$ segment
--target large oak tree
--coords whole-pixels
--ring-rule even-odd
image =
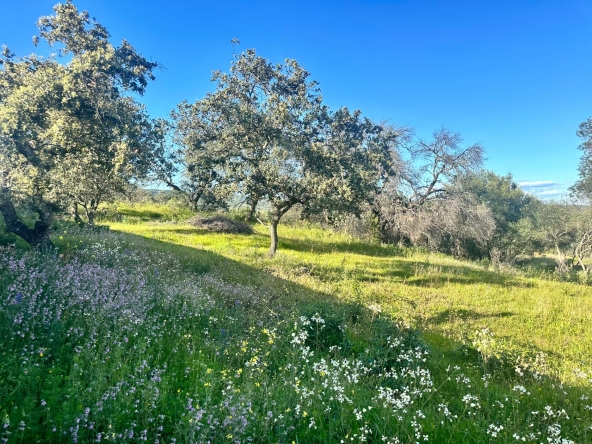
[[[40,33],[35,42],[43,39],[51,46],[56,46],[58,54],[46,58],[35,56],[17,57],[5,48],[1,58],[0,85],[0,209],[8,230],[20,236],[33,246],[39,248],[52,248],[49,232],[54,212],[58,209],[80,204],[84,206],[91,222],[98,204],[133,178],[144,176],[154,145],[151,123],[142,107],[134,98],[134,94],[143,94],[157,64],[146,60],[125,40],[118,46],[111,45],[108,31],[85,12],[78,12],[72,1],[54,6],[55,15],[40,18],[38,22]],[[19,206],[34,211],[38,219],[32,228],[19,218],[16,210]]]
[[[263,199],[269,202],[270,238],[269,256],[274,256],[278,245],[277,227],[282,217],[296,205],[301,205],[305,213],[340,207],[355,212],[365,197],[391,169],[389,150],[395,135],[361,117],[359,112],[350,112],[345,108],[333,113],[323,104],[317,83],[309,79],[310,74],[294,60],[287,59],[284,64],[274,64],[256,54],[253,49],[235,57],[229,73],[215,72],[213,78],[216,83],[216,90],[194,104],[182,103],[173,115],[177,141],[182,147],[186,179],[193,172],[197,172],[192,181],[213,187],[231,183],[253,203]]]

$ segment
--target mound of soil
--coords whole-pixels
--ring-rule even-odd
[[[197,216],[191,218],[187,222],[197,228],[213,232],[223,233],[244,234],[251,234],[254,232],[251,226],[242,222],[237,221],[230,218],[219,215],[209,217]]]

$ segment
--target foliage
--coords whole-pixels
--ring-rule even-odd
[[[454,192],[473,196],[479,204],[484,205],[490,210],[495,223],[495,230],[489,241],[481,247],[480,255],[485,256],[497,253],[503,256],[502,260],[509,261],[519,253],[525,253],[528,248],[522,236],[529,236],[526,231],[519,232],[517,225],[524,218],[523,224],[531,219],[537,200],[523,192],[514,181],[511,174],[500,176],[491,171],[480,170],[457,175],[453,184]]]
[[[1,210],[9,229],[37,247],[51,246],[48,233],[54,211],[59,208],[77,208],[78,203],[84,207],[91,223],[99,204],[114,197],[114,193],[122,191],[131,179],[145,176],[153,147],[153,133],[150,119],[130,94],[143,94],[157,64],[146,60],[125,40],[118,48],[109,43],[109,35],[105,28],[69,2],[54,6],[55,15],[41,18],[38,23],[40,34],[51,46],[58,45],[58,53],[68,61],[61,65],[56,57],[42,58],[35,55],[17,58],[6,47],[0,60],[3,68],[0,72],[0,110]],[[17,219],[14,205],[25,205],[38,213],[39,219],[33,230]]]
[[[359,205],[390,170],[390,148],[396,135],[362,117],[359,111],[351,113],[345,107],[332,114],[323,104],[316,82],[309,80],[309,73],[294,60],[286,60],[284,64],[273,64],[249,50],[234,59],[229,73],[215,72],[213,79],[217,85],[216,90],[194,104],[182,103],[173,115],[178,143],[182,146],[182,154],[187,182],[196,189],[203,190],[234,184],[241,193],[249,199],[253,209],[262,198],[269,202],[271,243],[269,254],[274,256],[277,246],[277,226],[284,214],[297,204],[302,206],[305,214],[321,210],[359,212]]]
[[[511,224],[518,222],[521,218],[525,216],[525,210],[533,198],[522,191],[515,182],[511,174],[503,176],[498,175],[492,171],[482,170],[478,171],[472,171],[456,176],[454,185],[459,187],[459,191],[470,194],[477,198],[478,202],[486,205],[491,211],[496,223],[496,234],[499,236],[510,234],[511,230]]]
[[[586,198],[591,199],[592,197],[592,118],[588,118],[587,120],[581,123],[576,134],[584,140],[579,146],[579,148],[582,152],[578,169],[579,175],[579,179],[572,188],[572,191]]]
[[[560,272],[567,272],[570,266],[576,265],[585,273],[589,273],[590,269],[586,261],[592,254],[592,220],[590,207],[584,206],[576,202],[564,201],[539,203],[536,207],[533,218],[522,221],[517,227],[529,252],[537,251],[542,252],[552,251],[556,256],[557,265]],[[567,260],[571,255],[571,265]]]

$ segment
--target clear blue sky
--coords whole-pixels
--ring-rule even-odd
[[[116,42],[126,37],[143,55],[165,66],[143,99],[152,116],[164,116],[182,100],[195,101],[214,87],[209,81],[212,69],[228,70],[233,50],[230,40],[235,37],[241,40],[239,51],[254,47],[260,55],[275,62],[294,57],[320,84],[325,101],[332,107],[358,108],[373,119],[414,127],[421,138],[428,138],[433,130],[442,126],[463,134],[466,143],[480,142],[486,148],[486,167],[500,174],[511,172],[517,181],[530,183],[529,190],[550,197],[576,180],[579,139],[574,135],[579,123],[592,115],[592,0],[514,1],[421,1],[245,1],[81,0],[75,2],[79,9],[85,9],[109,30]],[[38,16],[51,14],[55,0],[1,0],[0,42],[8,45],[15,54],[24,55],[36,51],[31,42]]]

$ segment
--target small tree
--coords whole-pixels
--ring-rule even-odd
[[[451,185],[455,177],[476,170],[481,166],[483,159],[483,149],[478,143],[467,147],[462,146],[462,137],[458,134],[445,129],[434,131],[432,142],[426,142],[420,139],[413,140],[410,130],[404,130],[401,139],[408,142],[402,145],[401,151],[404,156],[397,163],[397,176],[386,182],[375,200],[373,210],[380,222],[381,234],[383,241],[394,241],[403,242],[409,239],[405,233],[400,230],[402,220],[408,218],[407,213],[414,213],[430,202],[436,202],[447,198],[453,191]]]
[[[558,271],[567,272],[571,266],[578,266],[584,273],[590,273],[590,268],[586,261],[592,252],[592,220],[590,208],[577,201],[564,200],[559,202],[538,202],[532,220],[530,219],[521,227],[524,235],[529,237],[533,246],[531,249],[539,252],[551,251],[555,253]],[[572,257],[568,263],[568,256]]]
[[[526,194],[514,181],[511,174],[500,176],[491,171],[481,170],[472,171],[456,176],[452,185],[451,192],[455,194],[461,194],[471,196],[479,203],[488,207],[495,221],[495,231],[490,243],[484,246],[485,254],[495,248],[498,253],[503,255],[505,259],[512,259],[520,248],[522,243],[517,230],[517,224],[522,218],[531,217],[531,211],[535,198]]]

